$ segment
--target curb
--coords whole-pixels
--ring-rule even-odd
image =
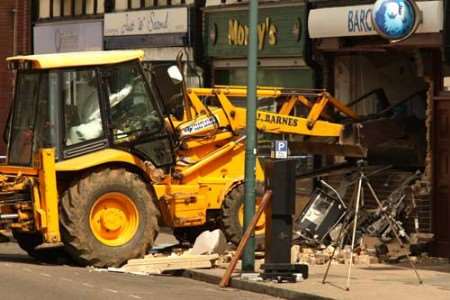
[[[300,292],[282,288],[268,285],[256,282],[249,281],[236,278],[232,278],[230,282],[230,287],[234,288],[248,291],[256,293],[263,294],[290,300],[300,300],[298,299],[312,300],[333,299],[329,298],[307,293]],[[194,270],[185,270],[182,274],[183,277],[189,278],[195,280],[206,282],[212,284],[218,285],[221,279],[222,278],[216,275],[207,274]]]

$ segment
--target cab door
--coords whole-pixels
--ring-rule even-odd
[[[104,95],[104,99],[105,113],[108,120],[108,124],[111,142],[113,146],[132,152],[144,160],[148,160],[158,167],[164,167],[173,165],[174,161],[174,153],[171,139],[169,134],[167,133],[165,121],[161,114],[157,100],[151,91],[146,81],[140,65],[137,61],[135,61],[104,67],[101,72]]]

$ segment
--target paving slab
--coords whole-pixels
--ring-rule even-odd
[[[434,266],[419,266],[419,273],[424,283],[420,285],[413,271],[405,266],[377,264],[371,265],[353,265],[351,276],[351,291],[345,291],[346,283],[347,266],[342,264],[332,264],[326,284],[321,284],[326,265],[310,265],[310,278],[301,282],[293,283],[252,282],[239,279],[239,273],[235,273],[232,278],[231,285],[233,287],[287,299],[362,299],[366,300],[395,299],[400,299],[404,298],[410,300],[419,299],[450,300],[450,264],[442,264]],[[225,271],[222,267],[208,270],[189,270],[185,272],[185,276],[195,279],[218,284]]]

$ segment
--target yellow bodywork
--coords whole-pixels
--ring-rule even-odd
[[[38,231],[42,233],[45,241],[52,243],[61,241],[59,226],[58,197],[55,164],[55,153],[54,149],[41,149],[39,153],[39,166],[36,168],[20,167],[0,166],[0,186],[3,194],[7,194],[25,190],[29,190],[31,196],[33,200],[31,206],[29,201],[18,202],[13,204],[0,207],[0,212],[3,213],[7,212],[18,213],[18,222],[11,224],[11,228],[26,231]]]
[[[246,124],[246,109],[232,105],[232,99],[246,97],[246,89],[242,87],[218,87],[210,89],[198,88],[187,90],[191,113],[186,115],[184,120],[180,121],[173,119],[172,121],[182,142],[181,150],[177,153],[177,158],[183,158],[189,164],[176,164],[176,175],[163,182],[154,185],[158,199],[162,200],[160,206],[166,223],[174,227],[195,226],[205,224],[208,210],[220,209],[223,201],[228,192],[236,185],[243,182],[245,154],[244,147],[245,138],[242,134]],[[341,102],[324,92],[314,93],[315,103],[310,102],[301,93],[290,91],[288,95],[283,89],[275,88],[258,88],[257,95],[260,100],[270,98],[281,102],[278,111],[267,111],[257,110],[257,127],[261,132],[330,137],[339,137],[344,129],[342,125],[318,119],[327,117],[325,110],[327,104],[333,105],[337,110],[350,117],[356,119],[357,115],[345,107]],[[310,113],[306,118],[293,115],[295,105],[302,105],[310,108]],[[257,160],[256,175],[257,181],[263,182],[264,176],[260,162]],[[205,106],[205,99],[216,101],[215,106]]]
[[[48,69],[72,67],[91,66],[100,65],[115,64],[134,60],[138,60],[142,61],[144,57],[144,52],[141,50],[116,50],[112,51],[94,51],[76,52],[66,53],[44,54],[8,57],[7,62],[11,64],[23,64],[29,62],[32,69]]]
[[[73,158],[56,163],[55,167],[56,171],[60,172],[75,171],[79,171],[84,170],[89,168],[106,164],[113,162],[118,163],[124,163],[134,165],[144,170],[145,170],[145,166],[144,162],[134,155],[128,152],[116,149],[104,149],[96,152]]]
[[[5,213],[19,211],[19,221],[11,225],[26,231],[41,231],[46,242],[54,243],[61,240],[59,229],[57,174],[61,172],[76,172],[102,165],[112,166],[116,164],[132,166],[151,182],[165,223],[172,227],[186,227],[206,224],[208,211],[221,209],[224,198],[235,186],[243,182],[245,154],[245,138],[243,134],[246,124],[246,109],[233,105],[233,98],[245,98],[248,92],[242,87],[217,87],[207,88],[187,89],[188,106],[184,109],[190,112],[183,120],[170,119],[167,123],[173,124],[181,146],[176,154],[177,162],[170,172],[160,176],[155,176],[155,167],[130,153],[115,149],[106,149],[56,163],[53,149],[42,149],[38,159],[39,165],[35,168],[25,168],[9,166],[0,166],[0,186],[3,192],[12,192],[27,189],[31,190],[33,207],[27,207],[27,203],[19,203],[17,207],[0,207],[0,213]],[[256,127],[262,132],[306,136],[318,136],[339,138],[343,130],[343,126],[330,121],[327,108],[331,105],[338,111],[356,120],[357,115],[327,93],[322,91],[307,92],[277,88],[259,88],[257,92],[258,99],[272,99],[277,103],[275,109],[271,111],[258,110]],[[122,214],[138,215],[135,208],[125,199],[118,199],[115,194],[106,198],[98,200],[100,206],[107,207],[106,212],[94,209],[90,213],[91,229],[96,237],[107,246],[114,246],[118,239],[109,240],[111,231],[118,226],[126,226],[128,234],[120,238],[121,245],[134,235],[139,220],[130,217],[128,223],[124,224]],[[47,55],[19,56],[8,59],[10,63],[29,61],[33,64],[33,68],[55,68],[73,66],[109,64],[143,58],[143,51],[110,51]],[[255,172],[257,181],[263,182],[265,176],[258,160]],[[306,116],[299,116],[294,113],[295,107],[300,105],[310,110]],[[206,106],[206,99],[213,100],[214,105]],[[123,209],[117,209],[117,203],[122,203]]]

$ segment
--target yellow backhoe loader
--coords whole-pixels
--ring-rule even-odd
[[[5,136],[7,143],[7,163],[0,166],[0,229],[10,229],[20,246],[31,255],[38,256],[39,250],[60,246],[80,265],[119,266],[131,258],[143,256],[152,245],[161,224],[172,227],[178,238],[192,239],[201,227],[221,227],[230,241],[238,242],[242,233],[242,218],[245,128],[246,109],[234,104],[246,97],[247,92],[244,87],[220,86],[209,88],[183,88],[183,78],[176,67],[153,69],[148,79],[141,65],[144,53],[139,50],[128,50],[19,56],[8,58],[9,67],[16,72],[15,95]],[[315,137],[325,137],[337,144],[345,126],[332,122],[332,114],[337,112],[357,120],[357,115],[323,90],[307,91],[277,88],[258,88],[257,95],[260,103],[266,103],[257,113],[257,128],[262,132],[294,136],[306,140]],[[263,182],[262,166],[258,161],[256,172],[257,180]],[[259,238],[264,231],[264,218],[261,219],[256,232]],[[257,193],[263,193],[261,184]]]

